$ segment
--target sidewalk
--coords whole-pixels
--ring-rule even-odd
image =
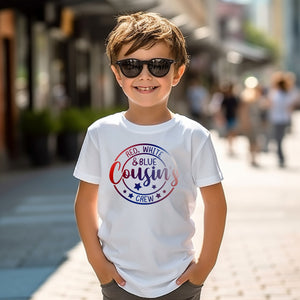
[[[0,300],[28,300],[32,294],[65,259],[65,253],[79,242],[73,210],[74,197],[76,192],[77,182],[72,176],[73,164],[57,164],[53,166],[44,168],[16,170],[0,174]]]
[[[286,139],[285,146],[287,157],[287,169],[278,169],[275,153],[263,153],[259,156],[260,168],[252,168],[247,161],[247,142],[243,137],[239,137],[236,142],[237,157],[228,157],[226,151],[226,141],[213,134],[213,138],[225,179],[223,183],[228,203],[228,218],[224,239],[217,264],[207,280],[203,289],[202,300],[300,300],[300,197],[300,112],[294,114],[293,131]],[[30,299],[35,300],[84,300],[102,299],[98,282],[86,259],[82,245],[78,243],[68,254],[67,258],[35,292]],[[198,219],[197,224],[201,230],[202,218]],[[200,203],[197,209],[200,215],[203,207]],[[201,240],[195,241],[200,246]]]

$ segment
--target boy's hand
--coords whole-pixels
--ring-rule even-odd
[[[182,285],[184,282],[189,281],[193,284],[198,285],[202,285],[208,275],[202,270],[198,264],[193,261],[188,267],[182,275],[178,278],[176,282],[178,285]]]
[[[99,280],[101,284],[106,284],[112,281],[112,280],[117,281],[115,282],[121,286],[123,286],[127,283],[126,282],[120,275],[117,271],[116,266],[115,268],[114,264],[107,260],[101,267],[101,269],[94,269]]]

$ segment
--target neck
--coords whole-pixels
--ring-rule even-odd
[[[174,115],[168,108],[162,108],[158,110],[159,109],[151,107],[149,108],[141,108],[139,107],[135,108],[131,108],[131,107],[126,111],[125,116],[127,120],[138,125],[155,125],[163,123],[168,121],[172,119]]]

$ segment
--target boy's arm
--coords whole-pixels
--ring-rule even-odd
[[[75,201],[75,215],[80,236],[84,245],[88,260],[92,266],[100,282],[103,284],[107,283],[114,279],[118,284],[122,285],[126,284],[124,280],[118,273],[115,267],[105,256],[102,250],[102,248],[97,235],[98,231],[98,218],[97,209],[98,189],[98,185],[80,181]]]
[[[197,262],[193,262],[181,276],[177,279],[177,284],[181,284],[188,280],[195,284],[199,285],[203,283],[213,268],[216,262],[224,231],[227,209],[225,197],[222,185],[223,184],[220,183],[201,188],[201,192],[204,204],[204,234],[202,248]]]

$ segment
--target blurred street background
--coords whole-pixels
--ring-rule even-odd
[[[300,190],[300,59],[300,0],[243,0],[238,1],[204,0],[173,0],[171,5],[169,0],[9,0],[0,0],[0,300],[101,299],[99,285],[85,258],[75,224],[73,205],[77,184],[72,173],[87,127],[98,118],[127,108],[127,101],[112,75],[105,51],[105,39],[115,24],[117,15],[139,11],[157,12],[179,26],[185,36],[191,61],[183,79],[171,94],[170,107],[173,111],[186,115],[200,122],[211,131],[225,179],[224,184],[229,207],[227,227],[218,263],[203,289],[203,300],[247,299],[252,300],[300,300],[300,204],[299,200]],[[287,104],[274,111],[279,98]],[[198,218],[197,223],[200,231],[202,220]]]

